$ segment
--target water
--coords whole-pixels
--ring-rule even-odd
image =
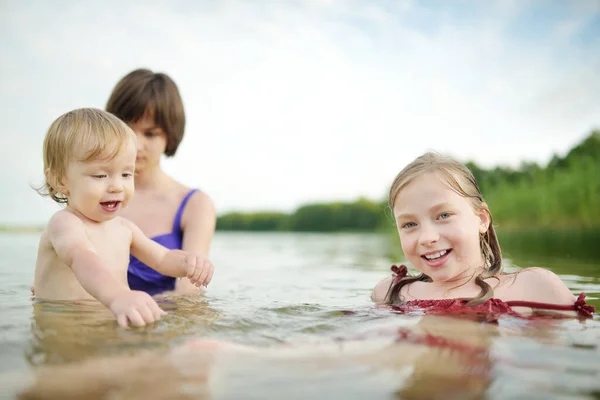
[[[583,322],[576,319],[528,321],[510,317],[500,319],[498,326],[432,316],[403,316],[372,307],[370,291],[388,272],[389,264],[397,262],[398,246],[389,235],[363,234],[216,233],[211,257],[217,269],[213,281],[204,296],[162,298],[159,304],[170,313],[161,321],[147,328],[125,330],[117,328],[111,313],[94,303],[67,304],[58,302],[32,303],[30,292],[39,234],[0,234],[0,356],[0,392],[9,397],[22,378],[30,379],[35,368],[45,367],[47,382],[40,378],[40,392],[51,398],[68,398],[68,392],[51,392],[68,388],[73,398],[103,398],[99,375],[104,376],[114,398],[329,398],[334,397],[361,398],[599,398],[600,387],[600,316]],[[544,259],[521,253],[512,261],[519,266],[540,265],[556,271],[575,294],[585,290],[591,303],[600,309],[600,265],[575,259]],[[184,343],[197,338],[225,340],[258,347],[260,352],[217,348],[199,342],[196,346]],[[408,339],[398,340],[400,330]]]

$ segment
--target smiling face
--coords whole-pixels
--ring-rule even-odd
[[[480,243],[480,234],[488,229],[490,222],[489,214],[485,209],[475,210],[471,201],[450,188],[435,172],[427,172],[415,178],[399,191],[393,206],[393,210],[403,251],[409,262],[421,272],[432,278],[433,282],[452,282],[472,275],[475,269],[484,265]]]
[[[109,220],[115,217],[118,211],[126,206],[134,191],[134,182],[133,177],[136,155],[136,145],[133,137],[122,144],[114,157],[105,155],[93,160],[87,161],[71,160],[67,167],[66,175],[60,189],[67,199],[68,208],[92,221],[101,222]]]

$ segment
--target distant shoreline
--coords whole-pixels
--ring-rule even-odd
[[[2,225],[4,226],[0,226],[0,232],[9,233],[38,233],[43,231],[44,227],[45,226],[33,225],[18,225],[10,226]]]

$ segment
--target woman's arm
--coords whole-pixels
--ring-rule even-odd
[[[194,253],[178,249],[172,250],[165,247],[149,238],[132,222],[122,217],[122,222],[130,229],[132,234],[131,248],[131,254],[137,258],[143,263],[164,275],[173,277],[188,278],[192,285],[199,285],[204,286],[208,284],[212,278],[213,270],[212,264],[207,257],[199,253]]]
[[[185,208],[182,218],[183,241],[182,246],[182,250],[191,252],[197,254],[201,254],[208,257],[211,242],[216,226],[216,211],[212,200],[205,192],[196,192],[190,198]],[[175,293],[179,294],[197,294],[199,289],[186,279],[179,279],[176,283]]]

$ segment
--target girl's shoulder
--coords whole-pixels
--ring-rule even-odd
[[[520,286],[527,285],[534,283],[550,283],[560,281],[560,278],[553,272],[547,269],[539,267],[527,267],[511,273],[504,273],[498,277],[502,283],[506,283]]]
[[[568,288],[558,275],[548,269],[537,267],[531,267],[509,274],[499,276],[500,282],[498,286],[494,290],[503,294],[499,296],[505,300],[517,300],[537,302],[557,304],[572,304],[575,298]]]
[[[383,303],[395,277],[393,276],[389,276],[378,283],[375,287],[372,293],[371,298],[373,302],[379,303]]]

